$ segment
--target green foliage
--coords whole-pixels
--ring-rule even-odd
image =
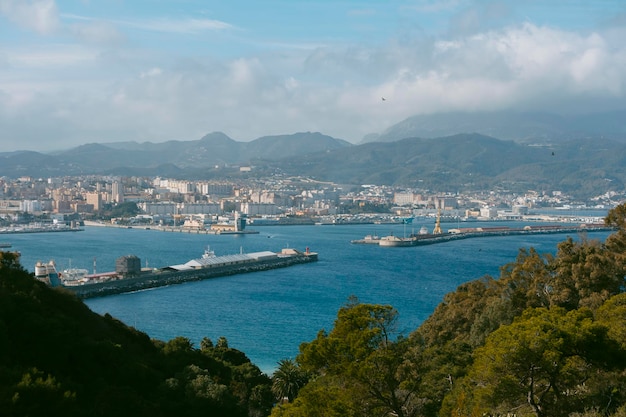
[[[16,384],[14,393],[11,399],[13,411],[17,415],[59,415],[72,412],[75,408],[76,393],[64,389],[58,381],[51,375],[46,375],[34,367],[24,373],[20,381]]]
[[[128,218],[136,216],[140,212],[139,208],[136,203],[132,202],[126,202],[115,205],[111,210],[110,216],[116,218],[114,217]]]
[[[0,273],[2,269],[21,269],[21,265],[19,263],[19,254],[11,252],[0,251]]]
[[[293,404],[281,408],[283,415],[384,415],[391,414],[401,417],[418,415],[422,402],[418,399],[420,362],[412,360],[409,340],[395,336],[396,311],[390,306],[363,304],[353,297],[338,313],[333,329],[328,333],[320,331],[314,341],[302,344],[297,359],[302,368],[316,375],[310,384],[303,388]],[[323,399],[325,395],[336,395],[332,399]],[[342,396],[336,396],[337,392],[341,392]]]
[[[625,352],[615,348],[615,342],[608,338],[605,326],[594,321],[591,311],[583,309],[568,311],[557,306],[549,310],[544,308],[529,309],[511,325],[503,326],[488,337],[485,345],[474,352],[475,360],[464,383],[455,393],[456,399],[463,399],[451,413],[475,414],[480,413],[500,414],[515,413],[520,415],[533,414],[537,416],[566,416],[573,412],[582,410],[586,407],[607,406],[601,393],[607,386],[597,378],[599,373],[608,372],[610,365],[605,360],[606,354],[611,352],[619,357],[624,357]]]
[[[295,361],[288,359],[284,359],[278,362],[278,368],[274,373],[272,377],[272,391],[277,401],[282,401],[286,398],[288,402],[292,402],[297,396],[300,389],[309,381],[310,377],[309,373],[301,369]]]
[[[397,315],[396,311],[390,306],[362,304],[352,298],[349,304],[339,310],[333,330],[328,334],[323,331],[319,332],[316,340],[309,343],[303,343],[300,347],[300,353],[297,359],[305,370],[318,373],[329,373],[356,372],[362,362],[379,347],[390,343],[390,334],[393,330]]]
[[[356,402],[354,397],[355,391],[343,382],[343,378],[329,375],[323,378],[318,378],[314,379],[302,389],[298,398],[292,403],[280,404],[273,408],[271,415],[273,417],[357,417],[363,415],[358,402]]]
[[[189,339],[180,336],[167,342],[151,341],[148,336],[129,327],[107,314],[103,317],[96,314],[72,294],[48,287],[28,274],[11,257],[9,262],[0,264],[0,415],[119,416],[124,415],[181,416],[209,415],[218,416],[269,416],[273,399],[270,391],[271,381],[240,352],[227,346],[213,347],[204,342],[201,350],[195,349]]]

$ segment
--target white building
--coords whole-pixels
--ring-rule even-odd
[[[159,203],[151,202],[143,202],[138,204],[138,205],[142,211],[148,214],[155,215],[173,215],[177,214],[177,204],[172,202],[157,202]]]
[[[480,217],[483,218],[494,218],[498,217],[498,212],[497,208],[493,207],[484,207],[480,209]]]
[[[241,212],[249,216],[262,215],[274,215],[279,214],[279,210],[275,204],[261,203],[253,203],[245,202],[241,204]]]
[[[221,214],[222,212],[221,205],[218,203],[179,203],[177,209],[178,207],[178,214],[185,214],[183,215],[192,214]]]
[[[397,192],[395,193],[394,194],[393,201],[395,205],[401,206],[405,206],[412,205],[414,201],[415,198],[414,193],[410,192]]]
[[[25,200],[20,203],[20,210],[24,212],[31,213],[41,212],[42,210],[42,203],[36,200]]]

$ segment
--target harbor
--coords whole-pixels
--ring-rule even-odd
[[[404,224],[368,224],[343,226],[259,226],[260,235],[201,235],[182,233],[163,233],[153,230],[95,227],[87,227],[80,233],[15,235],[10,238],[12,249],[21,253],[21,264],[31,272],[37,261],[55,260],[59,272],[73,268],[88,269],[90,274],[116,270],[116,259],[125,254],[134,254],[141,259],[142,269],[179,264],[202,255],[208,244],[219,255],[269,251],[280,252],[283,248],[310,249],[320,254],[317,262],[250,273],[245,273],[132,292],[85,298],[85,303],[95,312],[110,315],[156,339],[168,340],[177,336],[189,337],[197,346],[205,336],[215,340],[224,335],[231,346],[244,351],[264,370],[272,371],[279,359],[297,356],[299,343],[314,339],[319,330],[331,328],[338,310],[351,295],[357,295],[361,301],[393,305],[401,314],[400,329],[411,330],[429,316],[444,296],[462,283],[488,274],[497,278],[501,266],[514,260],[520,247],[534,247],[540,253],[554,253],[557,243],[565,239],[565,234],[512,235],[488,239],[468,239],[418,247],[386,250],[375,245],[352,245],[350,241],[367,235],[384,236],[390,234],[403,236]],[[434,220],[417,220],[405,230],[418,232],[423,223],[432,232]],[[498,223],[481,222],[470,224],[476,227],[504,226],[523,227],[520,222]],[[589,232],[586,238],[604,240],[611,232]],[[576,241],[582,234],[571,234]]]

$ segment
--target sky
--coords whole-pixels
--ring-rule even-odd
[[[367,134],[380,132],[412,115],[448,112],[537,111],[572,114],[626,109],[626,0],[316,0],[176,0],[0,0],[0,152],[23,150],[48,151],[67,149],[83,144],[129,141],[158,143],[169,140],[196,140],[211,132],[219,131],[238,141],[250,141],[263,136],[312,131],[357,143]]]

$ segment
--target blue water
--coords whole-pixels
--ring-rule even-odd
[[[460,284],[487,274],[498,277],[500,266],[513,261],[521,247],[534,247],[541,253],[554,253],[557,244],[568,235],[530,235],[468,239],[427,246],[400,248],[384,248],[373,245],[353,245],[350,241],[371,234],[386,235],[392,232],[398,236],[418,230],[422,223],[411,226],[391,225],[308,226],[257,226],[258,235],[199,235],[148,230],[88,227],[82,232],[5,235],[1,240],[13,243],[13,249],[21,252],[23,266],[32,271],[36,261],[56,260],[58,269],[72,267],[93,270],[95,257],[97,272],[113,271],[117,257],[130,254],[138,255],[144,265],[155,267],[182,263],[200,256],[208,244],[218,255],[269,250],[278,251],[287,246],[302,250],[307,247],[319,253],[319,262],[270,271],[226,277],[126,294],[86,300],[86,304],[97,313],[111,315],[157,339],[168,340],[177,336],[188,337],[197,347],[204,336],[216,341],[220,336],[226,337],[230,346],[243,351],[265,372],[271,373],[280,359],[296,357],[300,342],[313,340],[320,329],[331,330],[338,309],[354,294],[363,302],[393,305],[399,312],[399,331],[407,335],[429,316],[445,294],[453,290]],[[588,237],[604,240],[609,233],[590,233]],[[508,225],[500,221],[497,226]],[[482,223],[471,223],[475,227]]]

